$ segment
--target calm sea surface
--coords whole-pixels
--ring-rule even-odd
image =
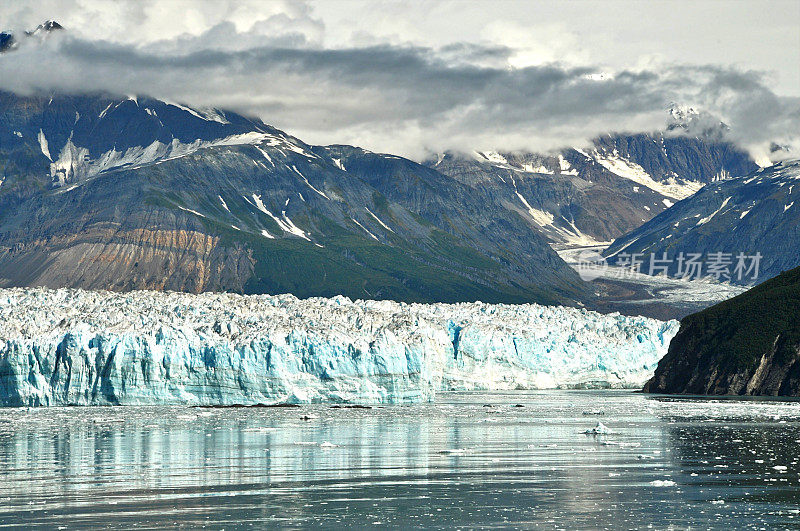
[[[212,409],[175,407],[0,409],[0,527],[91,527],[152,528],[172,526],[223,528],[260,527],[424,527],[661,528],[800,527],[800,402],[660,398],[628,392],[606,391],[546,391],[503,393],[465,393],[440,395],[435,404],[354,409],[319,405],[294,408],[238,408]],[[607,434],[584,434],[599,422],[613,431]]]

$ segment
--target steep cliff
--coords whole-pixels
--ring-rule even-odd
[[[760,395],[800,396],[800,268],[794,268],[734,298],[682,319],[680,331],[670,344],[668,353],[659,363],[654,376],[643,389],[648,392],[665,393]]]

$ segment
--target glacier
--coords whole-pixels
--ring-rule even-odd
[[[196,294],[140,291],[121,293],[67,289],[0,288],[0,404],[7,406],[104,405],[143,404],[240,405],[317,402],[404,403],[434,400],[437,392],[452,390],[494,390],[601,387],[636,388],[649,379],[679,327],[679,322],[597,313],[579,308],[475,303],[443,304],[409,304],[390,301],[352,300],[345,297],[299,299],[291,295]]]

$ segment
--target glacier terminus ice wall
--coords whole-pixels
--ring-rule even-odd
[[[533,305],[453,304],[407,304],[388,301],[352,301],[344,297],[301,299],[291,296],[140,292],[118,293],[62,289],[16,288],[0,290],[0,406],[27,406],[110,404],[172,404],[215,405],[329,402],[397,403],[433,400],[437,392],[449,390],[492,390],[597,387],[639,387],[650,377],[680,324],[614,314],[604,315],[581,309]]]

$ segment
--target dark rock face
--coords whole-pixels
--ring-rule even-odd
[[[13,34],[6,32],[0,32],[0,53],[4,52],[12,48],[15,42]]]
[[[759,168],[747,153],[719,137],[696,137],[656,134],[637,134],[635,135],[606,135],[595,140],[596,148],[602,153],[611,154],[615,153],[622,158],[633,161],[641,167],[659,183],[673,179],[681,179],[698,182],[703,184],[730,177],[746,175]]]
[[[670,344],[668,354],[660,361],[654,376],[645,386],[645,392],[678,394],[800,396],[800,268],[796,268],[759,285],[739,296],[682,319],[680,331]]]
[[[534,226],[551,242],[558,244],[578,244],[612,240],[638,227],[676,202],[691,195],[705,184],[735,175],[744,175],[758,168],[747,154],[721,139],[708,139],[660,134],[638,134],[634,135],[609,135],[597,138],[591,150],[568,149],[553,155],[542,155],[530,153],[476,153],[471,156],[448,153],[425,162],[426,165],[467,185],[487,196],[497,208],[516,212]]]
[[[116,98],[105,95],[21,97],[0,92],[0,286],[61,286],[119,290],[142,289],[260,293],[293,293],[302,297],[335,295],[408,301],[458,301],[572,303],[587,297],[583,283],[524,218],[511,211],[494,212],[485,196],[476,195],[470,187],[409,160],[348,147],[314,147],[258,121],[218,109],[195,109],[142,97]]]
[[[713,272],[708,268],[715,253],[723,253],[726,261],[730,260],[728,275],[722,274],[718,278],[742,284],[752,284],[775,276],[800,264],[800,161],[777,163],[769,168],[754,172],[746,176],[710,183],[695,195],[677,204],[630,233],[616,240],[605,252],[611,262],[624,258],[627,262],[632,255],[667,257],[670,262],[669,275],[682,276],[687,272],[686,267],[680,268],[677,257],[681,255],[701,254],[703,266],[701,277]],[[760,252],[758,275],[753,271],[743,275],[735,272],[739,253],[751,258]],[[754,260],[748,258],[745,265],[749,269]]]

